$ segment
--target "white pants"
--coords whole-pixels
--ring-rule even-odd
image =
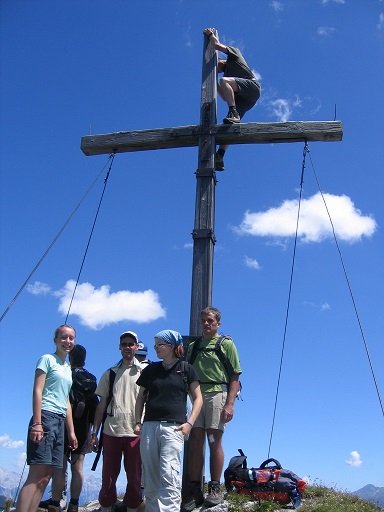
[[[144,492],[146,500],[145,512],[180,512],[181,487],[180,466],[182,448],[184,440],[181,431],[174,430],[178,425],[172,423],[155,421],[150,421],[143,424],[140,439],[140,448],[143,470],[143,476]]]

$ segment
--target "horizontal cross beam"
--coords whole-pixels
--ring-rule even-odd
[[[89,156],[93,155],[163,149],[199,146],[199,137],[206,135],[213,135],[217,144],[246,144],[279,143],[310,141],[319,141],[328,142],[341,140],[343,134],[341,121],[318,121],[312,122],[292,121],[290,122],[264,123],[243,123],[230,125],[220,124],[212,126],[207,132],[199,125],[144,130],[84,136],[81,140],[81,148],[85,155]]]

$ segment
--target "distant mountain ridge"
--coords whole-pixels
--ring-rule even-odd
[[[5,503],[5,499],[10,498],[14,499],[15,498],[20,479],[20,474],[12,472],[0,467],[0,508],[4,508]],[[98,499],[98,495],[101,487],[101,479],[89,474],[85,474],[85,479],[79,503],[82,505]],[[117,490],[118,494],[123,494],[125,491],[125,486],[118,483],[117,486]],[[50,496],[50,486],[48,486],[44,496]],[[20,485],[21,486],[26,481],[26,476],[24,476]]]
[[[14,499],[20,480],[20,474],[12,472],[0,467],[0,508],[4,508],[6,498],[10,498]],[[85,480],[80,499],[80,506],[97,500],[101,484],[101,479],[85,473]],[[377,487],[371,484],[369,484],[356,491],[349,493],[353,495],[356,495],[365,500],[380,506],[384,506],[384,487]],[[123,494],[125,491],[125,485],[118,485],[118,494]],[[46,495],[50,490],[50,486],[47,487]],[[26,480],[26,475],[20,485]]]
[[[351,494],[356,495],[364,500],[369,501],[377,505],[384,506],[384,487],[377,487],[371,484],[369,484],[358,490],[351,493]]]

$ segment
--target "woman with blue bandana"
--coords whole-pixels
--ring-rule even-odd
[[[180,462],[184,440],[189,434],[202,406],[202,398],[199,379],[197,374],[193,367],[181,360],[183,353],[182,337],[177,331],[169,330],[163,330],[156,334],[154,347],[158,357],[161,361],[153,363],[144,368],[136,384],[140,386],[139,394],[136,403],[136,424],[135,433],[141,436],[140,443],[140,449],[143,468],[143,479],[146,502],[145,508],[146,512],[180,512],[181,487]],[[192,411],[187,418],[187,394],[190,394],[193,404]],[[145,411],[143,424],[141,420],[145,404]]]

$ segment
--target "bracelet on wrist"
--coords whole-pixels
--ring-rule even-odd
[[[36,422],[32,424],[31,427],[33,427],[38,425],[42,425],[42,423],[40,422]]]
[[[191,428],[193,428],[193,424],[188,421],[185,423],[189,424]]]

